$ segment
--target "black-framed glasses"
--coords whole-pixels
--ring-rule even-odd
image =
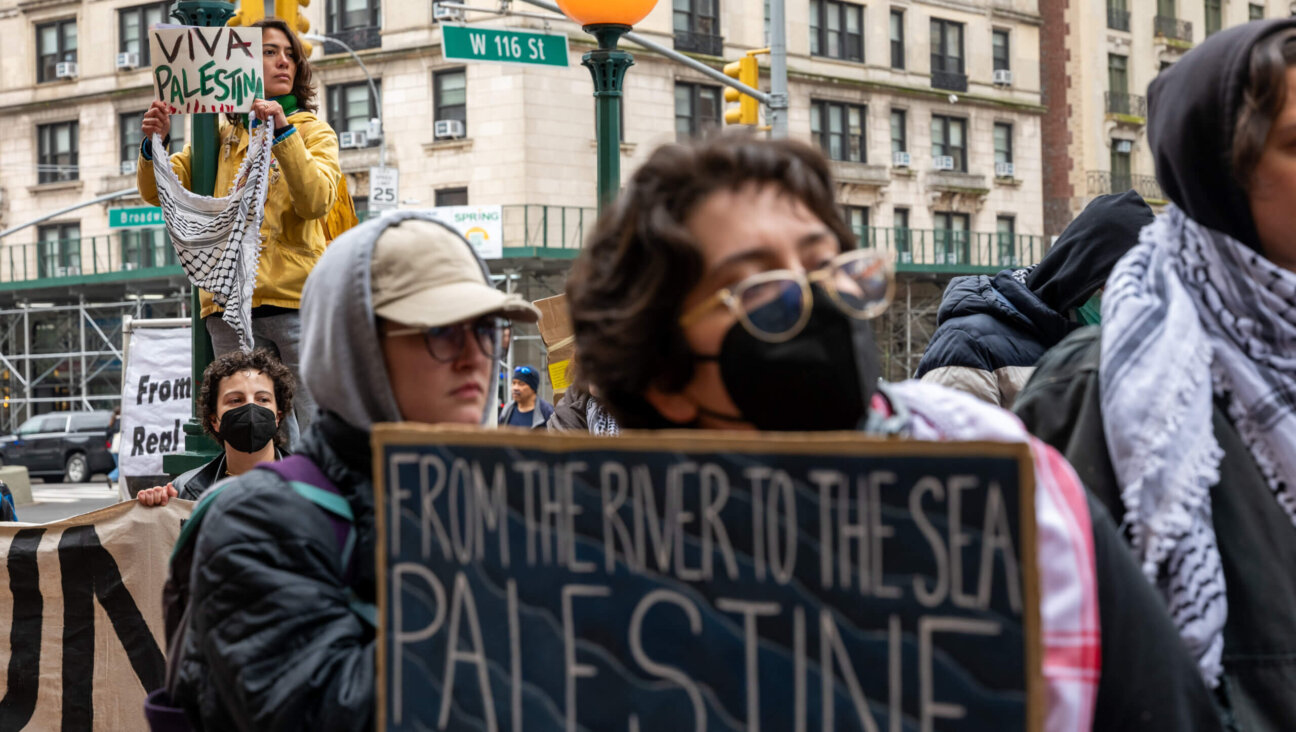
[[[787,341],[797,335],[809,321],[813,298],[810,285],[820,285],[843,312],[854,318],[865,320],[876,317],[886,310],[894,296],[894,274],[890,256],[873,248],[843,252],[823,267],[807,273],[788,270],[776,270],[753,275],[730,287],[721,289],[679,318],[680,327],[689,327],[719,305],[725,306],[754,337],[773,343]]]
[[[491,359],[499,359],[507,352],[511,339],[511,322],[506,318],[495,316],[485,316],[474,321],[427,328],[410,327],[391,330],[384,333],[384,337],[395,337],[422,334],[427,352],[436,360],[445,363],[454,362],[463,351],[467,332],[471,330],[482,353]]]

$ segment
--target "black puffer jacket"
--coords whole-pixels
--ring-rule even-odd
[[[311,459],[340,490],[354,511],[357,540],[353,580],[349,586],[342,581],[345,570],[332,522],[321,509],[295,493],[281,478],[266,470],[254,470],[238,478],[214,499],[197,537],[191,573],[191,621],[181,657],[173,699],[199,730],[263,729],[356,730],[371,728],[375,705],[375,638],[373,629],[349,609],[349,589],[363,602],[375,602],[374,515],[369,435],[326,413],[314,422],[302,438],[301,453]]]

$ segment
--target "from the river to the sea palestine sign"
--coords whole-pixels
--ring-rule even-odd
[[[1035,732],[1043,715],[1034,517],[1034,473],[1027,445],[875,440],[851,432],[803,436],[630,433],[618,438],[575,437],[382,425],[374,433],[379,615],[379,730],[476,730],[486,732]]]
[[[561,35],[447,25],[442,28],[444,58],[454,60],[516,63],[568,67],[568,36]]]

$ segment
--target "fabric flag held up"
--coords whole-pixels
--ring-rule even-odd
[[[235,178],[234,188],[225,197],[215,198],[196,194],[183,187],[170,165],[154,165],[158,194],[166,227],[186,275],[192,284],[212,293],[214,302],[223,309],[222,317],[238,334],[243,349],[250,351],[253,345],[251,322],[251,304],[261,248],[261,229],[268,192],[271,162],[272,132],[269,125],[261,124],[252,128],[248,152]],[[168,155],[159,136],[154,134],[151,140],[153,160],[168,160]]]

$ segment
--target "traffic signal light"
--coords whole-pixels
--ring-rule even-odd
[[[266,12],[273,2],[273,16],[285,21],[299,36],[306,56],[311,55],[313,47],[310,42],[300,38],[300,34],[307,33],[310,29],[310,23],[300,9],[309,6],[310,0],[240,0],[238,9],[226,24],[230,26],[249,26],[267,17]]]
[[[759,122],[759,103],[754,97],[744,94],[733,88],[725,88],[725,102],[737,102],[739,106],[725,110],[725,124],[738,124],[756,126]],[[747,52],[740,60],[727,64],[724,68],[725,74],[752,88],[759,88],[759,67],[756,56],[768,52],[768,48]]]
[[[264,0],[240,0],[238,6],[233,15],[227,22],[227,26],[235,26],[248,27],[265,18],[265,5]]]

